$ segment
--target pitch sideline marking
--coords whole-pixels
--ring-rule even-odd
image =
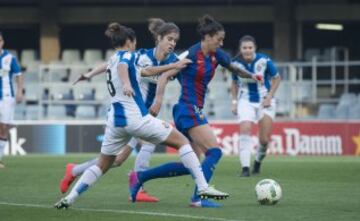
[[[213,217],[198,216],[188,215],[179,214],[165,213],[151,212],[143,211],[123,210],[104,209],[100,209],[80,208],[72,207],[71,210],[85,211],[92,212],[104,212],[126,214],[144,215],[157,216],[168,217],[183,218],[199,220],[200,219],[204,220],[219,221],[244,221],[242,220],[237,220],[221,218]],[[18,203],[2,202],[0,200],[0,205],[5,205],[23,207],[43,208],[50,209],[48,208],[53,208],[52,206],[37,204],[22,204]]]

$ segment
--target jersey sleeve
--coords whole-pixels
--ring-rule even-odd
[[[11,67],[10,72],[14,74],[15,75],[21,75],[21,68],[16,58],[14,57],[12,57],[11,63]]]
[[[131,64],[131,62],[133,59],[134,54],[130,52],[126,52],[121,58],[120,56],[119,63],[123,63],[128,65],[129,67]]]
[[[136,65],[140,68],[145,68],[151,66],[153,66],[153,63],[149,57],[145,54],[140,54],[138,59],[137,60]]]
[[[226,68],[230,66],[231,62],[231,58],[230,57],[224,50],[220,49],[218,49],[216,54],[216,58],[217,58],[219,64],[224,67]]]
[[[269,57],[267,60],[267,71],[269,74],[269,76],[274,77],[278,75],[278,71],[272,60]]]

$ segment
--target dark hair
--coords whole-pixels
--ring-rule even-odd
[[[157,41],[157,37],[160,36],[161,38],[168,34],[173,33],[171,32],[180,33],[180,30],[178,26],[174,23],[170,22],[166,22],[163,20],[159,18],[151,18],[149,19],[148,20],[149,23],[148,28],[149,30],[153,36],[154,40]]]
[[[244,42],[253,42],[255,46],[257,46],[256,41],[254,37],[250,35],[244,35],[244,36],[240,38],[239,42],[239,46],[242,46],[240,45]]]
[[[3,35],[1,31],[0,32],[0,36],[3,37]]]
[[[220,31],[224,31],[224,28],[222,24],[215,20],[212,16],[208,15],[204,15],[197,21],[199,21],[198,25],[197,30],[200,35],[202,40],[204,39],[207,34],[211,36],[215,35],[216,33]]]
[[[136,35],[133,29],[130,28],[119,24],[119,23],[114,22],[109,24],[105,32],[105,36],[107,36],[110,40],[113,47],[121,47],[125,45],[127,39],[128,40],[133,41],[136,39]]]

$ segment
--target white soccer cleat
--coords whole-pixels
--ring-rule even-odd
[[[69,208],[71,204],[69,202],[66,198],[63,198],[55,204],[54,207],[58,209],[68,209],[68,206]]]
[[[201,199],[205,199],[210,198],[218,200],[222,200],[228,198],[229,196],[229,194],[215,189],[213,186],[209,186],[209,187],[203,190],[198,191],[198,195],[199,195]]]

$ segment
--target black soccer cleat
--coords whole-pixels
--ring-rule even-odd
[[[257,175],[260,174],[261,162],[259,162],[255,160],[254,163],[252,173],[253,175]]]
[[[68,208],[70,205],[67,199],[63,198],[61,200],[57,202],[54,206],[56,209],[68,209]]]
[[[240,175],[240,177],[250,177],[250,172],[249,167],[244,167],[243,166],[242,171]]]

